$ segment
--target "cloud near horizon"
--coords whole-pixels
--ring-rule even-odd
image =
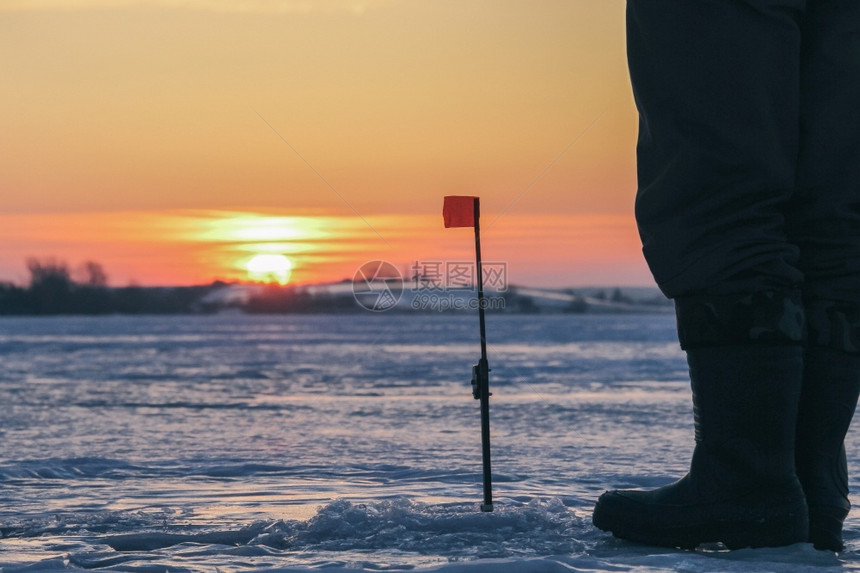
[[[56,11],[71,12],[136,8],[151,8],[207,11],[224,13],[277,14],[342,13],[361,15],[368,11],[377,9],[391,2],[391,0],[4,0],[0,5],[0,12]]]

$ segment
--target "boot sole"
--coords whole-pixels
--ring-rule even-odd
[[[729,550],[746,548],[777,547],[807,541],[808,531],[808,522],[806,518],[806,508],[793,505],[781,508],[770,508],[766,516],[754,518],[715,520],[664,528],[638,523],[613,522],[618,521],[600,511],[595,511],[593,522],[595,526],[604,531],[611,532],[615,537],[650,545],[687,549],[694,549],[701,544],[722,542]]]
[[[778,547],[806,541],[806,534],[790,529],[797,529],[795,518],[782,523],[771,521],[760,523],[744,521],[702,525],[656,531],[645,534],[635,531],[627,531],[619,527],[612,531],[613,535],[619,538],[651,545],[692,550],[704,543],[723,543],[728,549],[733,550],[745,548]],[[774,532],[775,527],[781,531]]]

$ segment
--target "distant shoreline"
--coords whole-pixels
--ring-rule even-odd
[[[26,287],[0,283],[0,316],[186,315],[230,313],[257,314],[346,314],[374,312],[437,314],[462,313],[477,310],[475,288],[417,289],[404,282],[383,284],[378,291],[361,291],[350,281],[309,285],[287,285],[214,282],[208,285],[171,287],[114,287],[76,283],[72,281],[50,277]],[[553,289],[511,286],[502,290],[485,290],[486,308],[493,312],[508,314],[635,314],[672,312],[672,304],[654,287],[597,287]]]

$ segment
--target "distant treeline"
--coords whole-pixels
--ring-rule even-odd
[[[44,259],[31,258],[26,261],[30,279],[27,288],[0,282],[0,315],[110,314],[114,313],[131,314],[154,314],[199,312],[204,309],[197,308],[198,301],[209,291],[219,285],[167,288],[147,288],[135,286],[112,288],[107,285],[107,276],[100,264],[93,262],[86,262],[73,274],[66,263],[52,258]]]
[[[329,294],[314,294],[301,287],[274,285],[267,285],[262,291],[251,297],[244,303],[237,307],[245,312],[256,314],[301,313],[324,313],[329,312],[336,313],[367,312],[357,304],[352,296],[337,296]]]
[[[217,281],[208,285],[179,287],[110,287],[103,267],[97,262],[87,262],[72,271],[66,262],[51,258],[43,259],[29,258],[26,263],[30,276],[28,286],[23,287],[8,283],[0,283],[0,315],[91,315],[114,314],[189,314],[210,313],[232,308],[251,313],[289,313],[344,312],[361,310],[351,298],[337,297],[309,293],[300,287],[274,285],[266,286],[256,295],[246,300],[233,302],[207,301],[208,294],[226,287],[227,283]]]

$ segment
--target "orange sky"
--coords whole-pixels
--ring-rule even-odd
[[[368,259],[385,259],[405,268],[413,261],[470,256],[469,232],[441,229],[441,199],[446,194],[481,195],[485,223],[484,258],[508,261],[510,282],[540,286],[600,284],[652,284],[639,250],[632,213],[636,119],[624,59],[624,0],[431,0],[5,0],[0,3],[0,235],[0,281],[26,282],[25,256],[57,256],[75,265],[87,259],[103,262],[113,284],[185,284],[247,277],[244,265],[253,254],[278,252],[293,260],[295,282],[340,280]]]

